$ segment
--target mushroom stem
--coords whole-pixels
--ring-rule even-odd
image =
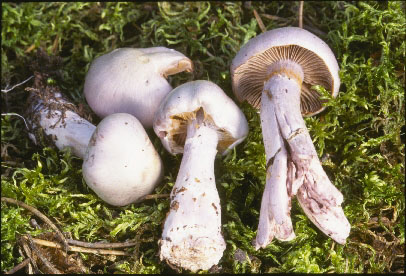
[[[49,138],[56,147],[61,150],[67,147],[71,148],[73,154],[83,159],[84,158],[89,141],[96,127],[73,111],[72,104],[62,98],[62,94],[58,92],[53,93],[49,98],[43,99],[33,92],[29,100],[28,119],[27,121],[31,128],[29,135],[30,139],[36,144],[40,142],[41,138],[37,136],[41,135],[39,130],[43,130],[46,137]]]
[[[287,155],[287,171],[286,165],[280,166],[283,172],[279,171],[279,167],[274,170],[280,173],[274,176],[281,181],[286,178],[286,187],[289,198],[297,194],[299,202],[305,213],[320,230],[340,244],[344,244],[350,230],[350,225],[341,207],[343,196],[329,180],[320,163],[316,151],[301,114],[300,105],[300,93],[303,73],[297,64],[281,63],[271,68],[270,78],[264,85],[262,100],[267,99],[262,105],[274,111],[275,116],[271,114],[270,124],[272,127],[272,117],[276,118],[277,126],[273,133],[276,135],[276,140],[281,149],[280,154],[284,153],[282,145],[286,145]],[[281,212],[286,210],[286,201],[278,200],[269,204],[281,204],[276,206],[268,207]],[[267,142],[272,133],[264,132],[264,144]],[[270,169],[273,173],[273,168],[281,165],[275,161],[279,155],[275,155],[275,160]],[[268,129],[264,120],[263,131]],[[266,116],[261,111],[261,120]],[[271,183],[270,187],[278,184]],[[281,137],[284,142],[279,142]],[[285,158],[279,158],[284,162]],[[272,152],[268,149],[271,157]],[[267,159],[270,159],[268,154]]]
[[[170,263],[190,270],[194,272],[200,269],[205,270],[218,263],[226,247],[224,239],[221,233],[221,218],[220,201],[216,186],[214,172],[214,161],[217,151],[218,133],[203,121],[203,112],[198,111],[195,119],[191,120],[188,126],[183,156],[175,185],[171,193],[171,207],[164,224],[163,234],[160,243],[160,256],[161,260],[165,259]]]
[[[260,215],[256,240],[256,251],[261,247],[265,248],[272,240],[274,236],[280,240],[288,241],[295,238],[290,215],[291,198],[288,194],[286,182],[287,180],[287,152],[277,124],[275,110],[270,98],[270,94],[265,89],[262,93],[261,104],[261,112],[260,112],[263,137],[267,163],[266,168],[266,183],[261,203]]]

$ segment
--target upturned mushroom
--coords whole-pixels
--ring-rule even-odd
[[[180,85],[168,94],[159,107],[155,116],[153,126],[155,132],[160,138],[165,148],[172,154],[184,153],[175,184],[171,193],[171,199],[170,210],[165,221],[160,246],[160,258],[171,264],[188,269],[194,272],[200,269],[207,269],[218,263],[226,246],[221,231],[221,213],[220,200],[216,187],[214,171],[214,162],[217,151],[224,154],[244,140],[248,132],[248,125],[244,115],[235,103],[215,84],[208,81],[199,80]]]
[[[190,72],[193,68],[192,61],[181,53],[177,51],[163,47],[154,47],[150,48],[119,48],[109,53],[96,58],[91,64],[86,76],[84,87],[84,92],[87,102],[93,111],[101,118],[114,113],[128,113],[133,115],[147,128],[152,126],[153,117],[156,110],[161,101],[172,88],[166,79],[167,76],[175,74],[184,71]]]
[[[340,85],[338,73],[339,68],[334,55],[327,44],[311,33],[303,29],[294,27],[286,27],[265,32],[252,39],[241,48],[232,62],[231,69],[233,91],[240,101],[247,101],[256,108],[260,108],[260,116],[267,163],[266,184],[262,199],[255,249],[266,247],[274,237],[280,240],[290,240],[295,237],[290,216],[291,198],[296,195],[301,206],[308,217],[320,230],[340,244],[344,244],[350,230],[350,225],[342,209],[343,196],[328,178],[321,165],[302,116],[310,116],[321,112],[324,108],[318,92],[312,89],[312,85],[321,85],[336,96]]]
[[[83,159],[83,176],[88,186],[103,200],[112,205],[121,206],[136,202],[153,190],[160,181],[163,175],[162,161],[151,143],[143,127],[135,117],[129,114],[113,114],[103,119],[97,127],[79,115],[75,106],[63,97],[56,87],[47,86],[41,89],[31,88],[31,94],[28,101],[27,122],[31,128],[29,136],[36,144],[43,142],[47,145],[54,145],[61,150],[69,147],[73,154]]]
[[[83,176],[87,184],[101,199],[110,204],[116,206],[122,206],[137,202],[144,196],[151,193],[158,182],[162,179],[163,173],[163,167],[161,159],[156,151],[142,125],[135,117],[130,114],[124,113],[115,113],[106,117],[99,123],[90,140],[82,166]]]

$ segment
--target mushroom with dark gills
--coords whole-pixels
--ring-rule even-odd
[[[248,132],[248,125],[244,115],[235,103],[214,83],[202,80],[182,84],[170,92],[160,105],[155,116],[153,126],[155,132],[160,138],[165,148],[172,154],[184,153],[175,184],[171,193],[171,207],[164,223],[162,237],[160,241],[160,258],[165,260],[169,263],[195,272],[200,269],[207,269],[218,263],[226,246],[221,231],[221,216],[220,199],[216,187],[214,171],[214,160],[217,152],[224,154],[244,140]]]
[[[98,57],[91,64],[86,76],[84,87],[84,93],[87,101],[92,110],[101,118],[113,113],[128,113],[133,115],[147,128],[151,128],[154,114],[161,101],[172,89],[166,78],[171,75],[184,71],[192,72],[193,66],[192,61],[181,53],[175,50],[164,47],[152,47],[150,48],[118,48],[111,52]]]
[[[285,27],[265,32],[252,39],[239,50],[231,65],[232,87],[237,98],[241,101],[245,100],[255,107],[260,109],[261,124],[267,164],[266,184],[262,199],[256,242],[256,249],[267,246],[275,236],[278,240],[290,240],[295,237],[290,216],[291,198],[296,195],[301,206],[308,217],[320,230],[340,244],[344,244],[349,234],[350,225],[342,209],[343,196],[329,180],[320,163],[316,151],[302,117],[317,114],[324,109],[319,93],[311,88],[314,85],[321,85],[336,96],[340,85],[338,72],[339,68],[333,53],[327,44],[311,33],[303,29],[294,27]]]

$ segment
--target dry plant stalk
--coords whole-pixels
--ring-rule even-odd
[[[266,28],[261,18],[256,10],[254,8],[253,12],[255,17],[262,32],[266,32]]]
[[[304,1],[299,1],[299,18],[298,22],[299,22],[298,24],[299,28],[303,28],[303,9]]]
[[[14,267],[10,270],[6,272],[4,273],[6,274],[13,274],[26,266],[30,263],[30,258],[27,258],[20,263]]]
[[[74,246],[70,246],[69,251],[97,254],[110,255],[117,255],[126,256],[130,255],[129,253],[122,251],[93,248],[89,248]],[[60,244],[53,242],[36,238],[32,238],[32,241],[36,244],[43,246],[61,249],[62,247]]]
[[[26,239],[28,242],[31,248],[35,253],[37,257],[41,260],[44,265],[51,274],[63,274],[59,270],[55,268],[53,264],[49,262],[49,261],[40,251],[36,246],[34,242],[32,237],[28,234],[25,236],[23,236],[23,239]],[[62,246],[59,247],[62,248]]]

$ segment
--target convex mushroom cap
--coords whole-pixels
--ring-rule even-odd
[[[151,193],[162,177],[163,173],[163,167],[161,159],[152,144],[148,136],[140,122],[131,114],[121,113],[116,113],[108,116],[103,119],[96,128],[89,142],[82,168],[84,178],[88,186],[103,200],[111,205],[122,206],[136,202],[146,195]]]
[[[128,113],[133,115],[142,123],[144,127],[151,127],[154,114],[161,101],[168,92],[173,89],[166,79],[166,77],[183,71],[191,72],[193,67],[192,61],[181,53],[177,51],[163,47],[153,47],[151,48],[119,48],[109,53],[96,58],[92,63],[86,76],[84,87],[84,93],[87,101],[92,110],[101,118],[114,113]]]
[[[263,33],[253,38],[242,47],[232,62],[231,67],[231,71],[233,90],[240,102],[246,100],[256,108],[260,108],[261,95],[265,81],[272,77],[270,70],[271,65],[281,61],[292,61],[296,63],[300,66],[303,73],[303,79],[298,81],[304,81],[301,85],[301,111],[303,116],[310,116],[321,112],[324,108],[318,92],[310,88],[314,85],[320,85],[331,92],[334,98],[337,94],[340,86],[339,69],[337,62],[333,53],[326,43],[313,34],[301,28],[293,27],[285,27],[271,30]],[[292,76],[300,79],[301,76]]]
[[[188,122],[192,119],[196,117],[196,112],[202,109],[204,113],[204,117],[217,131],[219,138],[217,150],[224,155],[235,146],[244,140],[248,132],[248,124],[243,113],[238,107],[223,91],[219,86],[209,81],[201,80],[197,80],[180,85],[168,94],[159,107],[155,116],[153,125],[155,133],[160,137],[163,144],[167,151],[173,154],[183,153],[183,147],[186,136]]]

